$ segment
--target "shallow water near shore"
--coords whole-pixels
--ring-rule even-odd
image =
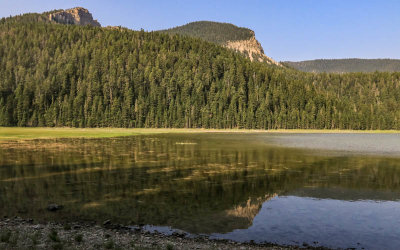
[[[96,221],[100,223],[106,220],[126,225],[152,225],[183,230],[192,234],[205,234],[214,238],[296,245],[324,246],[333,248],[398,249],[400,245],[400,134],[310,134],[188,133],[136,136],[101,139],[54,139],[23,141],[9,141],[0,143],[0,216],[18,216],[43,221]],[[64,209],[54,212],[47,211],[47,206],[54,203],[62,205]]]

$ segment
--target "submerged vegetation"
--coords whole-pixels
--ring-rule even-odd
[[[136,225],[141,224],[164,225],[194,233],[230,232],[239,228],[248,228],[264,202],[275,197],[288,195],[301,191],[301,195],[329,199],[352,200],[364,199],[397,201],[400,197],[399,160],[395,157],[361,155],[352,157],[338,157],[327,154],[306,154],[303,150],[270,146],[265,142],[278,138],[274,135],[269,137],[256,134],[184,134],[149,135],[124,138],[83,140],[73,139],[37,140],[12,144],[0,144],[0,217],[7,216],[11,218],[18,216],[31,218],[37,221],[96,221],[101,224],[108,219],[113,223]],[[48,211],[49,202],[62,205],[62,210]],[[56,240],[55,233],[45,235]]]
[[[217,45],[199,39],[153,32],[108,29],[86,26],[62,25],[41,21],[44,15],[31,14],[0,20],[0,110],[0,126],[134,127],[147,128],[215,128],[278,129],[354,129],[358,130],[379,129],[400,129],[400,73],[389,73],[313,74],[253,62],[234,52]]]

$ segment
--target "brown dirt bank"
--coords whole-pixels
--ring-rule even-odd
[[[19,218],[10,219],[4,218],[0,220],[0,249],[299,249],[301,247],[283,246],[268,244],[259,245],[261,244],[238,243],[229,241],[211,240],[205,237],[193,238],[186,238],[180,234],[176,234],[168,236],[157,233],[151,233],[138,229],[132,229],[117,225],[108,224],[105,226],[87,223],[77,223],[65,224],[53,223],[41,224],[35,223],[31,220],[26,220]],[[301,249],[316,249],[304,245]]]

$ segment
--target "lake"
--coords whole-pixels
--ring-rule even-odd
[[[94,221],[101,223],[106,220],[126,225],[144,225],[151,230],[167,231],[171,229],[179,229],[194,235],[207,235],[212,238],[229,239],[244,242],[269,242],[287,245],[300,245],[322,246],[335,248],[400,249],[400,134],[280,134],[252,133],[190,133],[148,135],[102,139],[56,139],[0,142],[0,216],[32,218],[38,221]],[[56,212],[47,211],[47,206],[53,203],[63,205],[63,209]]]

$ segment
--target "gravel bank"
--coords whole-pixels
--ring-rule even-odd
[[[210,240],[205,237],[199,238],[186,238],[181,234],[177,233],[170,236],[154,233],[145,232],[139,229],[132,229],[117,225],[107,224],[103,226],[90,224],[59,224],[55,223],[39,224],[35,223],[31,220],[16,219],[0,219],[0,249],[170,249],[241,249],[298,249],[298,247],[290,247],[271,245],[267,245],[247,244],[216,240]]]

